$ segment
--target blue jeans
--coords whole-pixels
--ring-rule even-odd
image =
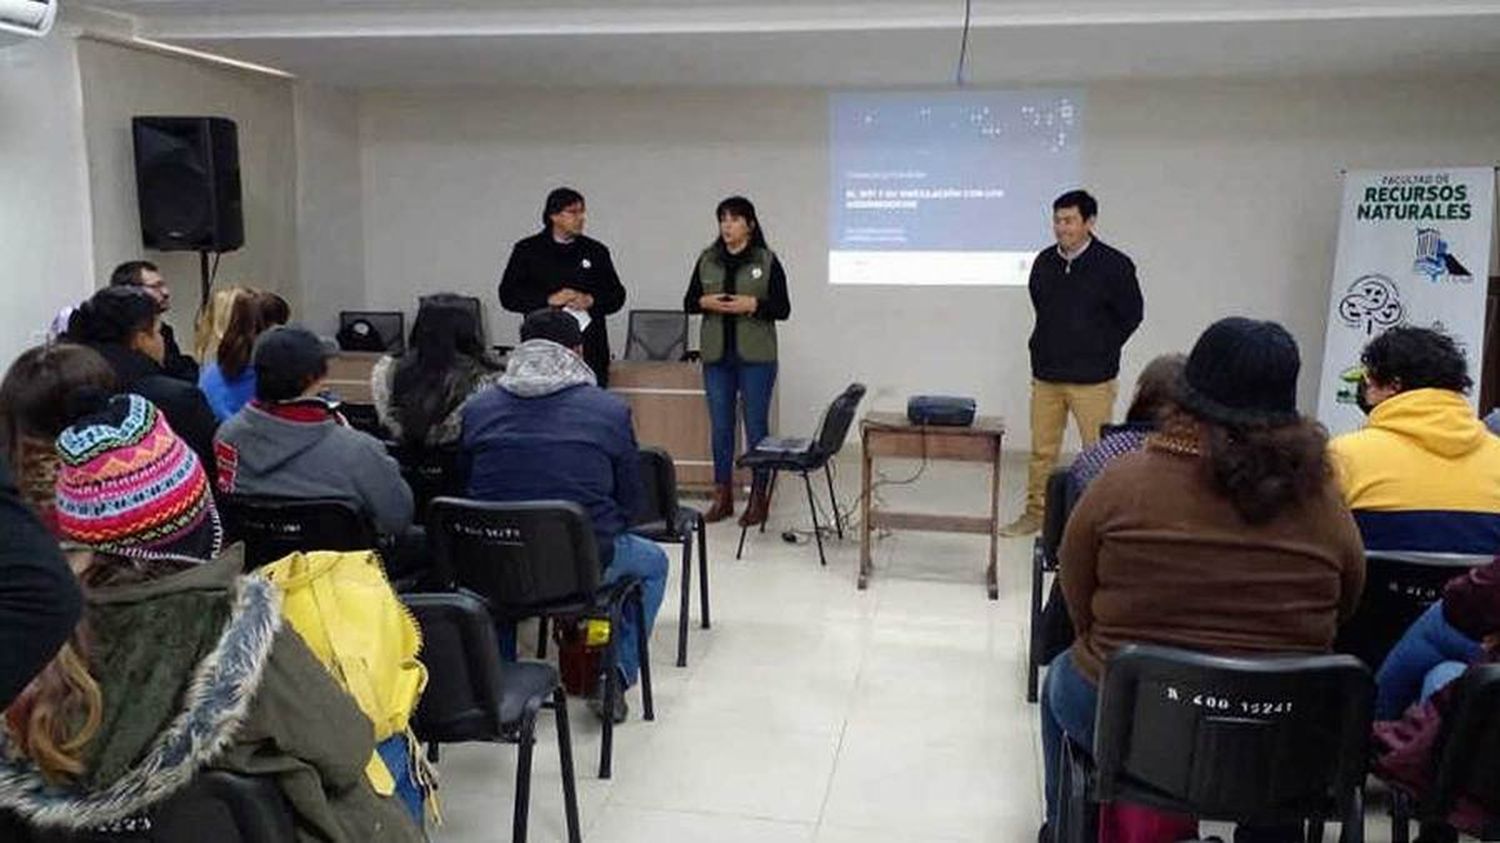
[[[616,636],[615,645],[622,686],[628,688],[636,682],[640,667],[638,644],[641,634],[649,637],[665,593],[668,565],[667,555],[660,546],[644,538],[624,532],[614,540],[614,559],[604,573],[604,584],[611,584],[626,576],[634,576],[643,580],[642,599],[645,624],[645,630],[639,629],[629,602],[624,606],[622,621],[618,630],[612,630],[611,634]]]
[[[1071,648],[1055,658],[1048,667],[1040,700],[1042,748],[1043,753],[1046,812],[1046,820],[1055,830],[1057,819],[1060,751],[1064,734],[1091,753],[1093,746],[1095,718],[1098,702],[1098,688],[1079,671],[1072,660]]]
[[[712,428],[712,445],[715,483],[720,485],[732,483],[735,442],[735,420],[738,401],[742,395],[744,403],[744,420],[747,448],[751,448],[769,433],[769,409],[777,371],[777,363],[747,363],[736,358],[704,365],[703,370]]]
[[[1375,716],[1377,720],[1392,720],[1400,718],[1407,707],[1430,694],[1455,676],[1452,664],[1444,668],[1445,663],[1457,663],[1459,672],[1480,654],[1481,646],[1449,624],[1442,614],[1442,600],[1433,604],[1411,625],[1388,655],[1376,675],[1377,689]]]
[[[669,563],[665,552],[655,543],[630,533],[623,533],[615,538],[613,560],[603,572],[603,585],[612,584],[624,576],[633,575],[643,580],[642,597],[646,628],[645,634],[649,636],[664,596]],[[618,662],[623,687],[628,688],[637,681],[640,665],[637,647],[641,632],[636,626],[633,610],[628,602],[624,605],[621,627],[615,631]],[[518,658],[515,623],[496,623],[496,629],[502,661],[514,661]]]

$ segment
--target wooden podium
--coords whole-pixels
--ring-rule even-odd
[[[711,428],[701,365],[695,362],[671,362],[616,360],[611,363],[609,389],[627,400],[631,407],[637,439],[642,446],[659,446],[673,458],[679,487],[695,489],[709,489],[713,483]],[[736,472],[736,484],[749,484],[749,472]],[[736,455],[743,451],[742,434],[736,436]],[[773,396],[771,416],[775,418],[777,405]]]

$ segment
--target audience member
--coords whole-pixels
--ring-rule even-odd
[[[605,583],[631,575],[643,579],[646,629],[637,629],[631,614],[626,613],[617,643],[622,687],[634,685],[640,667],[637,655],[638,636],[649,635],[665,590],[667,559],[662,548],[627,531],[643,495],[637,445],[626,401],[596,386],[594,374],[582,357],[583,337],[576,319],[560,310],[543,310],[530,313],[521,327],[522,344],[513,351],[498,387],[475,396],[463,409],[462,439],[471,499],[495,501],[558,499],[575,502],[590,511]],[[618,722],[626,717],[622,693],[619,708],[609,714]]]
[[[0,456],[0,710],[7,708],[15,697],[55,655],[68,638],[82,611],[82,601],[77,582],[53,539],[19,495],[6,461]]]
[[[1363,584],[1364,558],[1355,523],[1341,501],[1328,464],[1325,434],[1319,426],[1298,414],[1295,403],[1299,356],[1295,341],[1280,325],[1235,317],[1215,322],[1199,339],[1186,363],[1178,397],[1181,409],[1138,452],[1117,458],[1088,488],[1069,519],[1060,553],[1060,577],[1078,641],[1049,666],[1041,706],[1049,820],[1055,820],[1058,752],[1063,735],[1091,748],[1099,676],[1110,654],[1128,642],[1152,643],[1222,654],[1325,652],[1331,647],[1338,620],[1354,610]]]
[[[194,383],[168,374],[164,368],[165,350],[159,306],[155,299],[132,286],[112,286],[99,291],[76,309],[71,318],[67,339],[88,345],[104,357],[115,371],[118,390],[142,395],[160,408],[179,435],[191,446],[208,469],[214,468],[213,439],[217,421],[203,394]]]
[[[466,298],[452,294],[439,294],[423,298],[411,332],[407,350],[399,355],[381,357],[371,372],[372,399],[381,423],[394,439],[410,447],[434,447],[455,444],[461,435],[461,406],[476,392],[494,385],[502,373],[502,365],[487,354],[480,336],[480,327]]]
[[[1176,392],[1187,358],[1179,353],[1160,355],[1150,361],[1137,378],[1134,397],[1122,425],[1117,426],[1092,447],[1085,449],[1069,467],[1067,489],[1068,509],[1080,497],[1089,483],[1116,457],[1142,449],[1148,435],[1157,429],[1160,423],[1177,410]]]
[[[82,391],[99,390],[111,395],[116,389],[115,372],[100,355],[85,346],[63,342],[36,346],[23,352],[11,365],[0,384],[0,444],[11,465],[21,497],[49,530],[55,530],[55,480],[58,464],[55,444],[56,436],[71,423],[69,412],[71,396]]]
[[[131,287],[140,289],[147,293],[158,306],[158,311],[163,317],[161,332],[164,348],[161,364],[167,375],[195,384],[198,379],[198,363],[181,352],[171,326],[165,322],[165,314],[169,311],[171,303],[171,292],[170,287],[156,265],[148,261],[138,260],[121,263],[111,272],[109,287]]]
[[[1370,407],[1368,424],[1361,430],[1334,438],[1331,448],[1346,502],[1353,511],[1367,549],[1469,553],[1490,556],[1500,552],[1500,440],[1490,434],[1464,396],[1471,385],[1464,356],[1450,337],[1431,329],[1401,325],[1373,338],[1360,357],[1365,370],[1360,397]]]
[[[274,586],[260,578],[242,577],[239,545],[220,556],[221,533],[206,473],[153,404],[136,394],[104,400],[58,437],[62,465],[57,484],[59,523],[65,537],[82,548],[72,560],[88,599],[84,619],[56,658],[6,712],[5,752],[0,753],[0,805],[36,825],[87,831],[137,815],[181,789],[202,769],[220,769],[275,778],[296,817],[299,840],[418,841],[423,837],[397,798],[381,798],[369,787],[364,770],[374,748],[371,725],[293,630],[282,626]]]
[[[235,299],[231,309],[231,316],[223,337],[217,346],[214,359],[203,363],[199,383],[217,419],[222,422],[237,413],[255,394],[255,372],[250,360],[256,338],[267,329],[288,323],[290,316],[289,305],[278,294],[247,289]]]
[[[248,291],[247,287],[236,285],[228,285],[217,289],[211,294],[208,306],[200,311],[195,321],[194,354],[201,364],[206,363],[213,358],[228,326],[232,313],[235,300],[242,294]]]
[[[1441,599],[1428,608],[1408,629],[1386,657],[1377,674],[1376,720],[1394,720],[1413,703],[1427,700],[1434,692],[1459,675],[1482,654],[1482,642],[1488,637],[1500,634],[1500,558],[1485,566],[1472,569],[1446,583]]]
[[[315,334],[299,326],[280,326],[264,332],[256,342],[252,359],[255,375],[255,398],[221,427],[216,444],[220,461],[216,486],[224,493],[291,498],[337,498],[348,502],[370,518],[379,532],[396,536],[404,535],[413,518],[413,498],[397,464],[378,439],[348,427],[331,402],[321,396],[328,370],[327,359],[332,353]]]

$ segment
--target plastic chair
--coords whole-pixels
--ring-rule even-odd
[[[821,470],[825,474],[838,537],[844,539],[842,516],[838,509],[829,465],[844,443],[866,389],[862,383],[852,383],[826,409],[814,439],[808,440],[767,437],[736,461],[739,467],[771,474],[766,495],[773,495],[780,471],[792,471],[801,475],[807,494],[820,563],[826,566],[826,558],[810,474]],[[741,559],[748,528],[742,527],[736,554],[736,560]],[[765,525],[762,521],[760,532],[764,533]]]
[[[399,311],[339,311],[339,328],[336,338],[340,349],[345,351],[384,352],[390,354],[401,354],[405,349],[405,315]]]
[[[628,330],[625,354],[626,360],[677,361],[685,357],[688,332],[688,318],[686,312],[675,310],[631,309],[628,316]]]
[[[1097,803],[1124,802],[1205,819],[1266,825],[1307,822],[1307,841],[1321,840],[1325,820],[1340,819],[1342,843],[1363,841],[1363,793],[1374,692],[1370,671],[1350,655],[1332,655],[1229,658],[1163,647],[1130,644],[1110,658],[1101,687],[1092,760],[1079,746],[1065,739],[1060,771],[1058,843],[1096,840]]]
[[[222,495],[217,502],[227,542],[242,541],[246,546],[246,570],[252,570],[295,552],[321,550],[350,551],[376,549],[379,543],[372,522],[345,500],[320,498],[301,499],[240,495]]]
[[[607,610],[611,629],[606,655],[604,712],[613,712],[620,694],[617,644],[625,603],[629,603],[639,630],[637,654],[641,664],[641,689],[644,720],[654,720],[648,638],[642,600],[641,580],[629,576],[610,586],[601,586],[601,569],[589,515],[577,504],[564,501],[484,502],[440,497],[429,506],[428,536],[437,577],[473,592],[485,601],[493,618],[506,624],[533,617],[540,619],[538,655],[544,657],[548,617],[575,617]],[[613,717],[605,716],[603,722],[599,778],[611,778]]]
[[[374,404],[354,402],[341,402],[338,406],[338,411],[349,424],[351,428],[383,440],[390,438],[388,433],[379,419],[378,412]]]
[[[461,497],[466,491],[466,479],[463,475],[464,462],[460,447],[456,445],[430,448],[414,448],[395,442],[385,442],[387,451],[399,464],[402,476],[412,491],[414,503],[414,522],[424,523],[431,501],[439,497]]]
[[[691,599],[692,555],[695,534],[699,553],[701,627],[705,629],[711,628],[705,525],[701,511],[679,505],[674,464],[665,450],[653,447],[642,447],[639,452],[641,477],[645,488],[643,497],[644,511],[638,514],[632,531],[654,542],[682,545],[682,565],[678,632],[677,667],[687,666],[687,644]]]
[[[1356,656],[1373,670],[1377,670],[1411,624],[1434,602],[1440,598],[1443,586],[1450,580],[1477,566],[1488,564],[1492,557],[1461,554],[1380,551],[1366,553],[1366,581],[1357,610],[1339,629],[1334,646],[1335,651]]]
[[[1424,822],[1444,822],[1461,799],[1474,802],[1494,815],[1500,815],[1500,769],[1494,762],[1500,751],[1500,663],[1472,666],[1456,681],[1433,756],[1433,775],[1430,789],[1420,801],[1395,785],[1392,789],[1392,843],[1407,843],[1410,839],[1409,821],[1414,818]],[[1500,839],[1500,823],[1492,822],[1481,839]]]
[[[428,743],[429,759],[439,761],[439,744],[475,741],[518,744],[518,754],[512,840],[521,843],[527,839],[532,760],[537,712],[545,706],[554,711],[569,843],[581,841],[566,695],[554,666],[540,662],[501,663],[493,620],[483,600],[468,592],[406,594],[401,597],[421,628],[423,643],[421,657],[430,674],[412,725],[418,738]]]
[[[1030,606],[1029,659],[1026,698],[1031,704],[1038,701],[1039,670],[1059,651],[1056,644],[1062,642],[1047,642],[1043,627],[1043,602],[1042,597],[1045,575],[1058,571],[1058,553],[1070,508],[1067,493],[1068,469],[1056,469],[1050,474],[1046,485],[1044,518],[1041,531],[1033,543]]]
[[[223,843],[283,843],[296,838],[296,821],[290,806],[273,777],[245,776],[225,771],[203,770],[182,790],[143,813],[114,823],[107,829],[71,832],[27,827],[12,816],[0,816],[0,838],[13,843],[196,843],[207,839]]]

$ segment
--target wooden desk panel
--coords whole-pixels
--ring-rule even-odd
[[[673,460],[679,486],[694,489],[711,488],[713,483],[711,428],[701,366],[697,363],[617,360],[612,362],[610,370],[610,390],[626,399],[631,406],[638,441],[642,445],[658,446],[666,450]],[[738,471],[736,475],[737,485],[749,484],[749,472]],[[742,436],[737,435],[736,455],[743,450]],[[776,403],[773,395],[772,416],[774,420]]]

